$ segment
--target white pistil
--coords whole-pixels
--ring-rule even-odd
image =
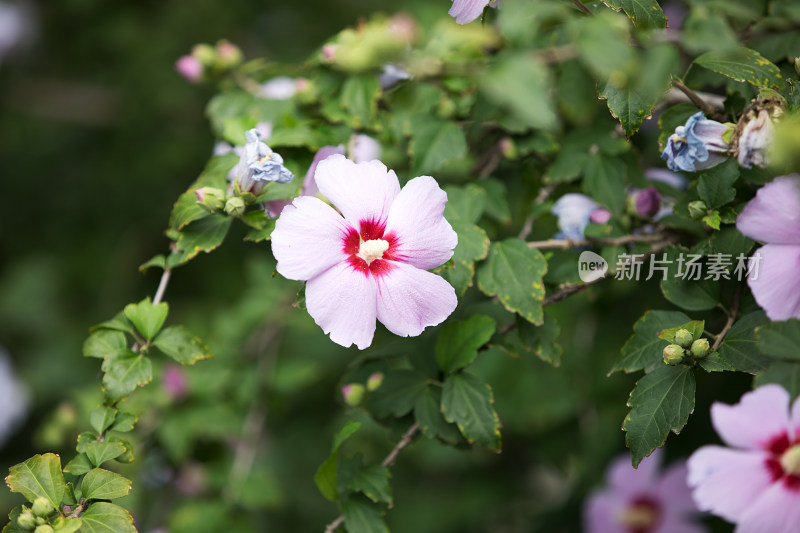
[[[800,444],[796,444],[790,448],[781,456],[780,463],[785,473],[792,475],[800,476]]]
[[[375,239],[362,242],[356,256],[364,260],[368,265],[373,261],[382,257],[384,252],[389,249],[389,244],[387,241],[380,239]]]

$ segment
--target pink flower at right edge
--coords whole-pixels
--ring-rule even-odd
[[[757,252],[762,257],[757,266],[757,275],[748,275],[748,283],[755,299],[771,320],[786,320],[792,318],[800,318],[800,176],[795,174],[776,178],[762,187],[738,217],[736,225],[739,231],[748,237],[766,243]]]
[[[712,424],[722,440],[733,448],[712,445],[701,447],[688,460],[688,483],[693,489],[693,497],[699,508],[713,513],[737,525],[734,533],[797,533],[800,529],[800,401],[796,400],[790,412],[790,396],[782,386],[765,385],[743,395],[739,403],[734,405],[714,403],[711,408]]]
[[[306,281],[306,305],[309,313],[332,341],[346,347],[355,343],[360,350],[371,345],[378,319],[391,332],[400,336],[418,336],[426,327],[440,324],[453,312],[458,302],[453,287],[442,278],[428,271],[449,261],[457,242],[457,236],[443,215],[448,196],[431,176],[412,178],[401,191],[397,175],[378,160],[356,164],[337,153],[319,163],[314,177],[320,191],[338,211],[316,197],[300,196],[283,209],[271,237],[272,249],[277,262],[277,272],[289,279]]]
[[[593,493],[586,502],[584,514],[584,533],[703,533],[707,530],[691,516],[697,512],[686,483],[686,466],[684,461],[673,463],[663,474],[659,473],[662,457],[662,450],[656,450],[652,455],[642,460],[637,469],[632,468],[629,455],[616,459],[607,470],[607,485],[603,490]]]

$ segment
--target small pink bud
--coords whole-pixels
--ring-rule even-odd
[[[384,376],[381,372],[376,372],[369,376],[366,387],[367,387],[367,390],[371,392],[377,390],[383,383]]]
[[[610,211],[604,208],[599,208],[591,211],[589,218],[592,223],[601,224],[607,224],[611,217]]]
[[[335,58],[335,56],[338,45],[330,44],[322,47],[322,55],[325,61],[332,62]]]
[[[169,364],[164,367],[162,381],[162,386],[166,393],[174,400],[178,400],[184,397],[187,393],[188,385],[184,374],[181,368],[173,364]]]
[[[175,66],[176,71],[187,80],[193,83],[197,83],[201,79],[203,72],[203,65],[197,58],[191,55],[183,55],[176,61]]]
[[[310,87],[310,83],[308,79],[304,78],[297,78],[295,82],[295,87],[297,92],[302,92],[306,90]]]
[[[649,218],[655,215],[659,210],[661,206],[661,195],[653,186],[638,192],[635,199],[635,206],[636,212],[640,217]]]
[[[205,187],[198,189],[195,191],[196,197],[198,202],[203,202],[205,197]]]
[[[360,405],[365,392],[365,388],[363,385],[356,383],[352,383],[342,387],[341,392],[344,400],[346,404],[352,407],[356,407]]]

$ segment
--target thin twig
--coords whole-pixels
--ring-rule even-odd
[[[593,16],[593,13],[579,0],[572,0],[573,4],[575,4],[578,8],[580,10],[585,14],[588,16]]]
[[[693,104],[697,107],[709,118],[721,121],[726,119],[725,115],[721,113],[692,90],[679,80],[673,78],[672,85],[685,94]]]
[[[655,234],[637,235],[626,235],[621,237],[611,238],[591,238],[579,240],[559,239],[551,239],[540,241],[534,241],[527,243],[530,248],[541,249],[561,249],[568,250],[577,247],[595,245],[612,246],[616,246],[633,243],[656,243],[664,240],[665,235],[660,233]]]
[[[536,198],[533,200],[533,206],[539,206],[545,202],[556,188],[557,184],[551,183],[540,188]],[[525,240],[533,229],[534,214],[530,214],[523,223],[523,226],[518,236],[519,240]]]
[[[393,466],[397,458],[398,454],[412,442],[413,438],[420,429],[419,423],[415,422],[403,435],[399,441],[381,463],[381,465],[387,468]],[[344,516],[342,514],[325,527],[325,533],[334,533],[339,526],[341,526],[344,521]]]
[[[165,266],[156,292],[153,300],[153,304],[157,304],[161,302],[163,298],[165,292],[171,276],[171,267]]]
[[[731,308],[731,312],[725,325],[721,331],[716,337],[711,350],[717,350],[733,325],[737,317],[739,309],[739,305],[741,290],[741,285],[739,285],[735,293]]]

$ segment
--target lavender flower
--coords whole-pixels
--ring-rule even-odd
[[[294,177],[293,173],[283,166],[283,160],[281,156],[270,149],[266,144],[261,141],[261,135],[256,128],[246,131],[246,143],[238,165],[235,170],[236,179],[241,191],[259,194],[268,182],[289,183]]]
[[[687,120],[683,126],[678,126],[673,134],[669,138],[666,147],[660,157],[665,160],[669,168],[674,171],[687,171],[692,172],[713,167],[721,163],[726,159],[730,146],[722,137],[732,127],[712,120],[706,119],[702,112],[698,112]]]

